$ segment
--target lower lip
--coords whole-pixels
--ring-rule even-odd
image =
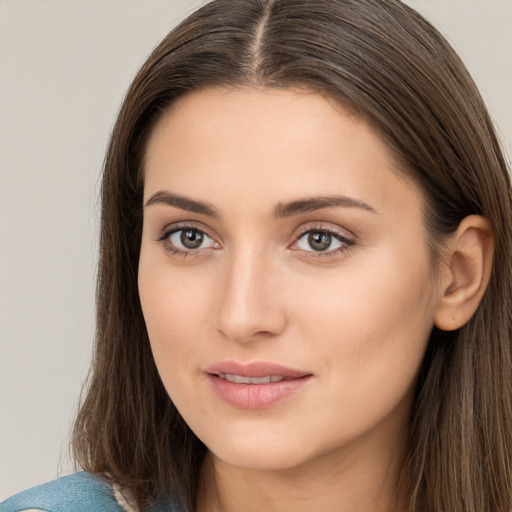
[[[209,374],[208,378],[216,394],[226,403],[236,408],[253,410],[267,408],[289,399],[301,391],[313,377],[309,375],[303,377],[264,384],[239,384],[228,381],[215,375]]]

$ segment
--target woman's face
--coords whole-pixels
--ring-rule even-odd
[[[150,139],[145,163],[144,222],[139,272],[140,297],[155,360],[164,385],[186,422],[221,462],[240,467],[266,469],[292,468],[320,457],[381,450],[399,441],[408,418],[414,384],[433,323],[437,292],[422,219],[422,196],[414,182],[399,173],[385,144],[366,123],[316,93],[287,90],[216,88],[190,94],[177,102],[157,126]]]

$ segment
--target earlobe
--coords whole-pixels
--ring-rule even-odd
[[[435,312],[434,323],[439,329],[448,331],[460,328],[469,320],[476,310],[484,294],[490,278],[494,248],[494,243],[492,231],[489,221],[481,216],[473,215],[465,218],[451,237],[444,260],[446,265],[442,272],[438,301]]]

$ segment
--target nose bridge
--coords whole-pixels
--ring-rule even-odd
[[[266,335],[270,336],[278,334],[283,331],[286,321],[284,310],[279,303],[276,291],[277,284],[275,280],[276,270],[273,266],[270,258],[266,251],[251,247],[245,247],[233,251],[226,259],[224,268],[221,277],[218,310],[218,329],[227,337],[235,341],[244,342]]]

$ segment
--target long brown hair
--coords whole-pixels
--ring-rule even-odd
[[[409,511],[508,512],[512,509],[512,376],[511,345],[512,323],[512,197],[509,173],[491,121],[477,89],[459,58],[440,34],[415,11],[396,0],[212,0],[185,20],[160,43],[137,74],[126,96],[113,131],[104,166],[95,355],[88,390],[75,423],[73,447],[77,462],[87,470],[104,476],[130,490],[140,507],[162,495],[174,494],[187,510],[193,510],[199,471],[206,449],[183,421],[163,387],[154,364],[138,297],[137,271],[141,237],[144,151],[150,132],[163,113],[180,95],[213,85],[280,87],[305,87],[329,96],[366,119],[392,147],[404,171],[421,185],[426,198],[425,219],[434,256],[442,236],[454,231],[465,215],[482,214],[491,222],[495,243],[494,264],[489,287],[475,315],[462,329],[443,333],[434,327],[421,371],[410,427],[409,451],[403,472],[403,485],[410,498]]]

